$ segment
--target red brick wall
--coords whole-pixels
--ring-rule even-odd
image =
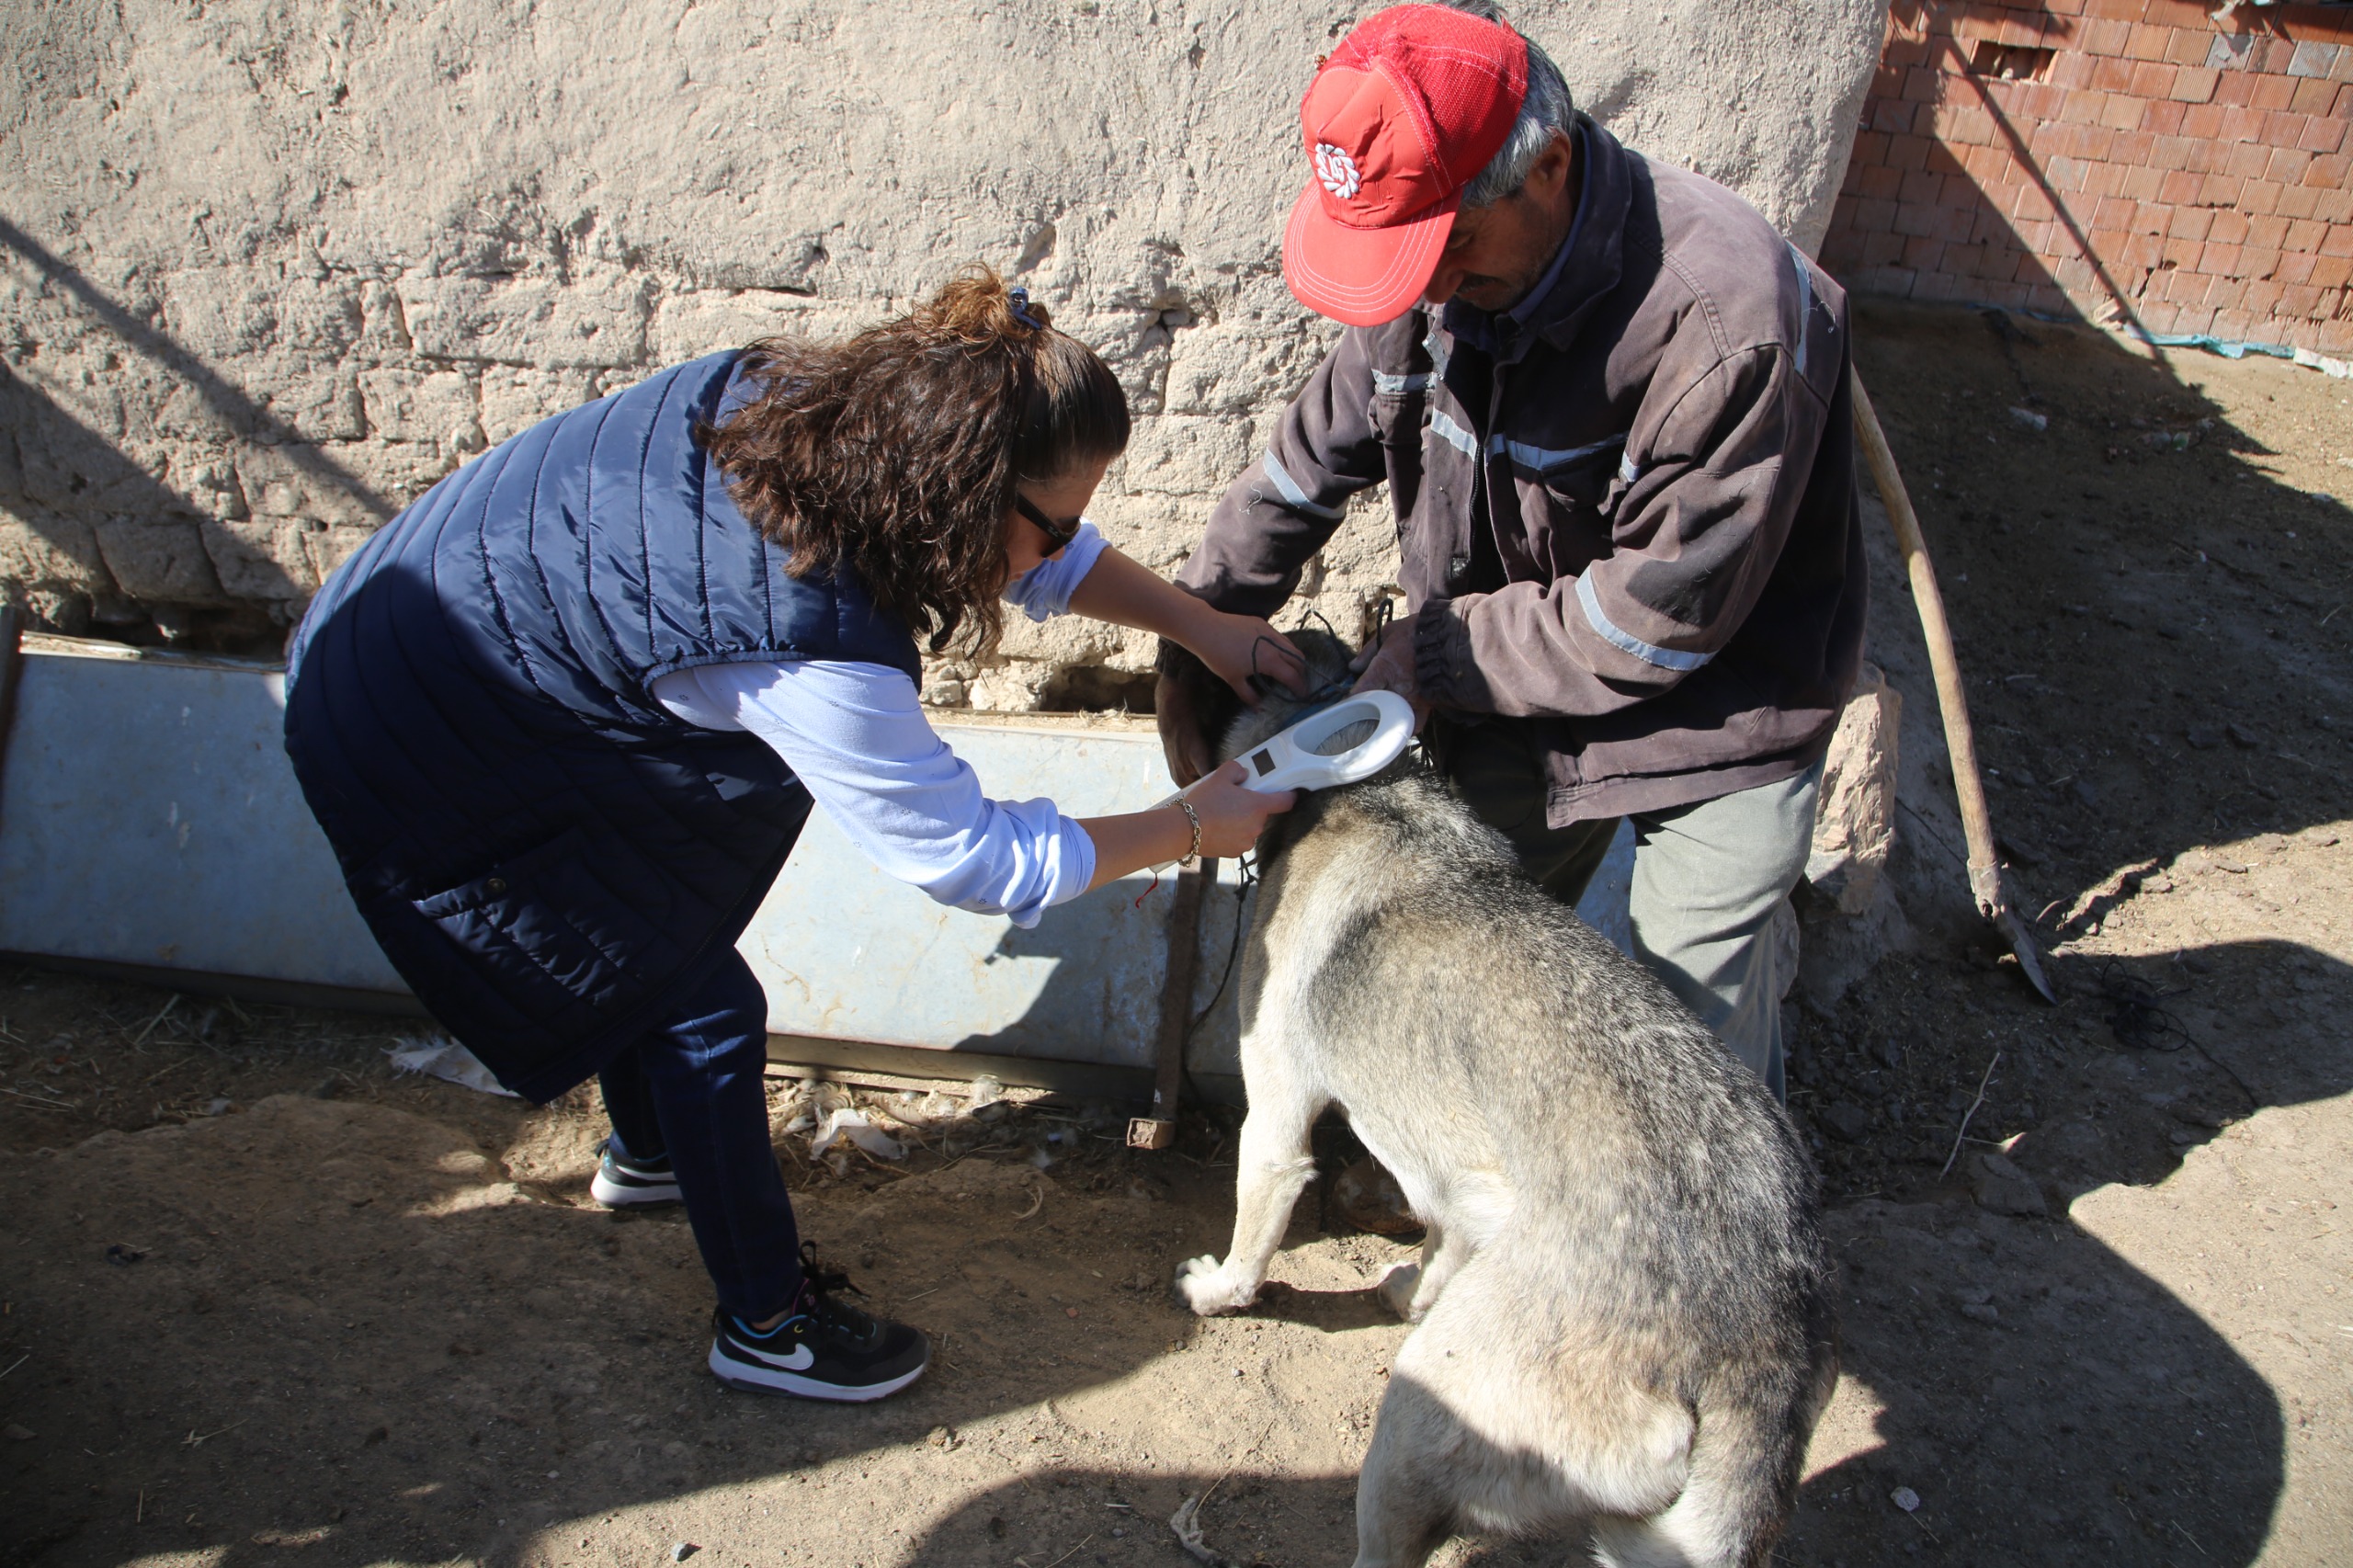
[[[2226,20],[2179,0],[1975,0],[1929,5],[1900,0],[1821,261],[1858,292],[1988,303],[2140,326],[2154,334],[2202,333],[2353,355],[2353,6],[2242,6]]]

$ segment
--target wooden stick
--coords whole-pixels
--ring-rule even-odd
[[[1903,554],[1933,672],[1968,852],[1968,878],[1980,914],[2002,928],[2029,981],[2046,1000],[2056,1001],[2024,925],[2010,908],[2002,880],[1992,823],[1977,757],[1964,686],[1942,597],[1917,518],[1886,437],[1858,372],[1850,371],[1854,427],[1870,472],[1884,504]]]
[[[1207,889],[1216,884],[1217,860],[1204,857],[1196,871],[1180,871],[1165,928],[1168,960],[1156,1044],[1154,1085],[1149,1115],[1131,1121],[1127,1144],[1139,1150],[1158,1151],[1173,1145],[1186,1052],[1193,1022],[1191,999],[1198,965],[1200,920]]]

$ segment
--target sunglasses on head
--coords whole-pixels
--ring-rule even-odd
[[[1058,552],[1072,542],[1083,522],[1083,517],[1074,517],[1065,522],[1058,522],[1049,517],[1036,506],[1026,497],[1016,494],[1015,504],[1017,511],[1046,536],[1051,545],[1048,554]]]

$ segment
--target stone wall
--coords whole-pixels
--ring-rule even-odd
[[[1015,273],[1116,367],[1142,418],[1097,510],[1112,539],[1155,568],[1171,569],[1334,331],[1290,301],[1278,270],[1280,221],[1302,177],[1294,107],[1316,58],[1361,12],[1310,0],[1006,0],[535,6],[515,0],[394,6],[383,0],[63,0],[0,15],[0,584],[56,630],[266,649],[367,531],[454,466],[535,420],[683,358],[775,332],[841,333],[905,303],[971,257]],[[1811,249],[1822,238],[1884,29],[1883,0],[1645,5],[1527,5],[1518,19],[1558,57],[1580,99],[1638,147],[1725,179]],[[938,667],[928,696],[995,709],[1117,703],[1150,653],[1132,635],[1062,622],[1017,630],[989,668]],[[1361,506],[1309,582],[1316,605],[1348,632],[1388,585],[1393,553],[1382,506]]]

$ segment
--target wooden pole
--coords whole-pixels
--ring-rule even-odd
[[[1174,1145],[1186,1052],[1193,1022],[1191,999],[1198,968],[1200,921],[1205,890],[1216,882],[1217,860],[1204,857],[1196,871],[1179,871],[1166,926],[1168,959],[1155,1050],[1154,1086],[1149,1115],[1131,1120],[1128,1140],[1129,1146],[1153,1152]]]
[[[1888,442],[1858,372],[1850,372],[1854,426],[1868,469],[1885,506],[1903,554],[1932,668],[1967,846],[1969,883],[1980,914],[2002,929],[2029,980],[2047,1001],[2056,1001],[2029,934],[2008,903],[2001,874],[1994,831],[1977,758],[1964,684],[1941,594],[1920,526]]]

